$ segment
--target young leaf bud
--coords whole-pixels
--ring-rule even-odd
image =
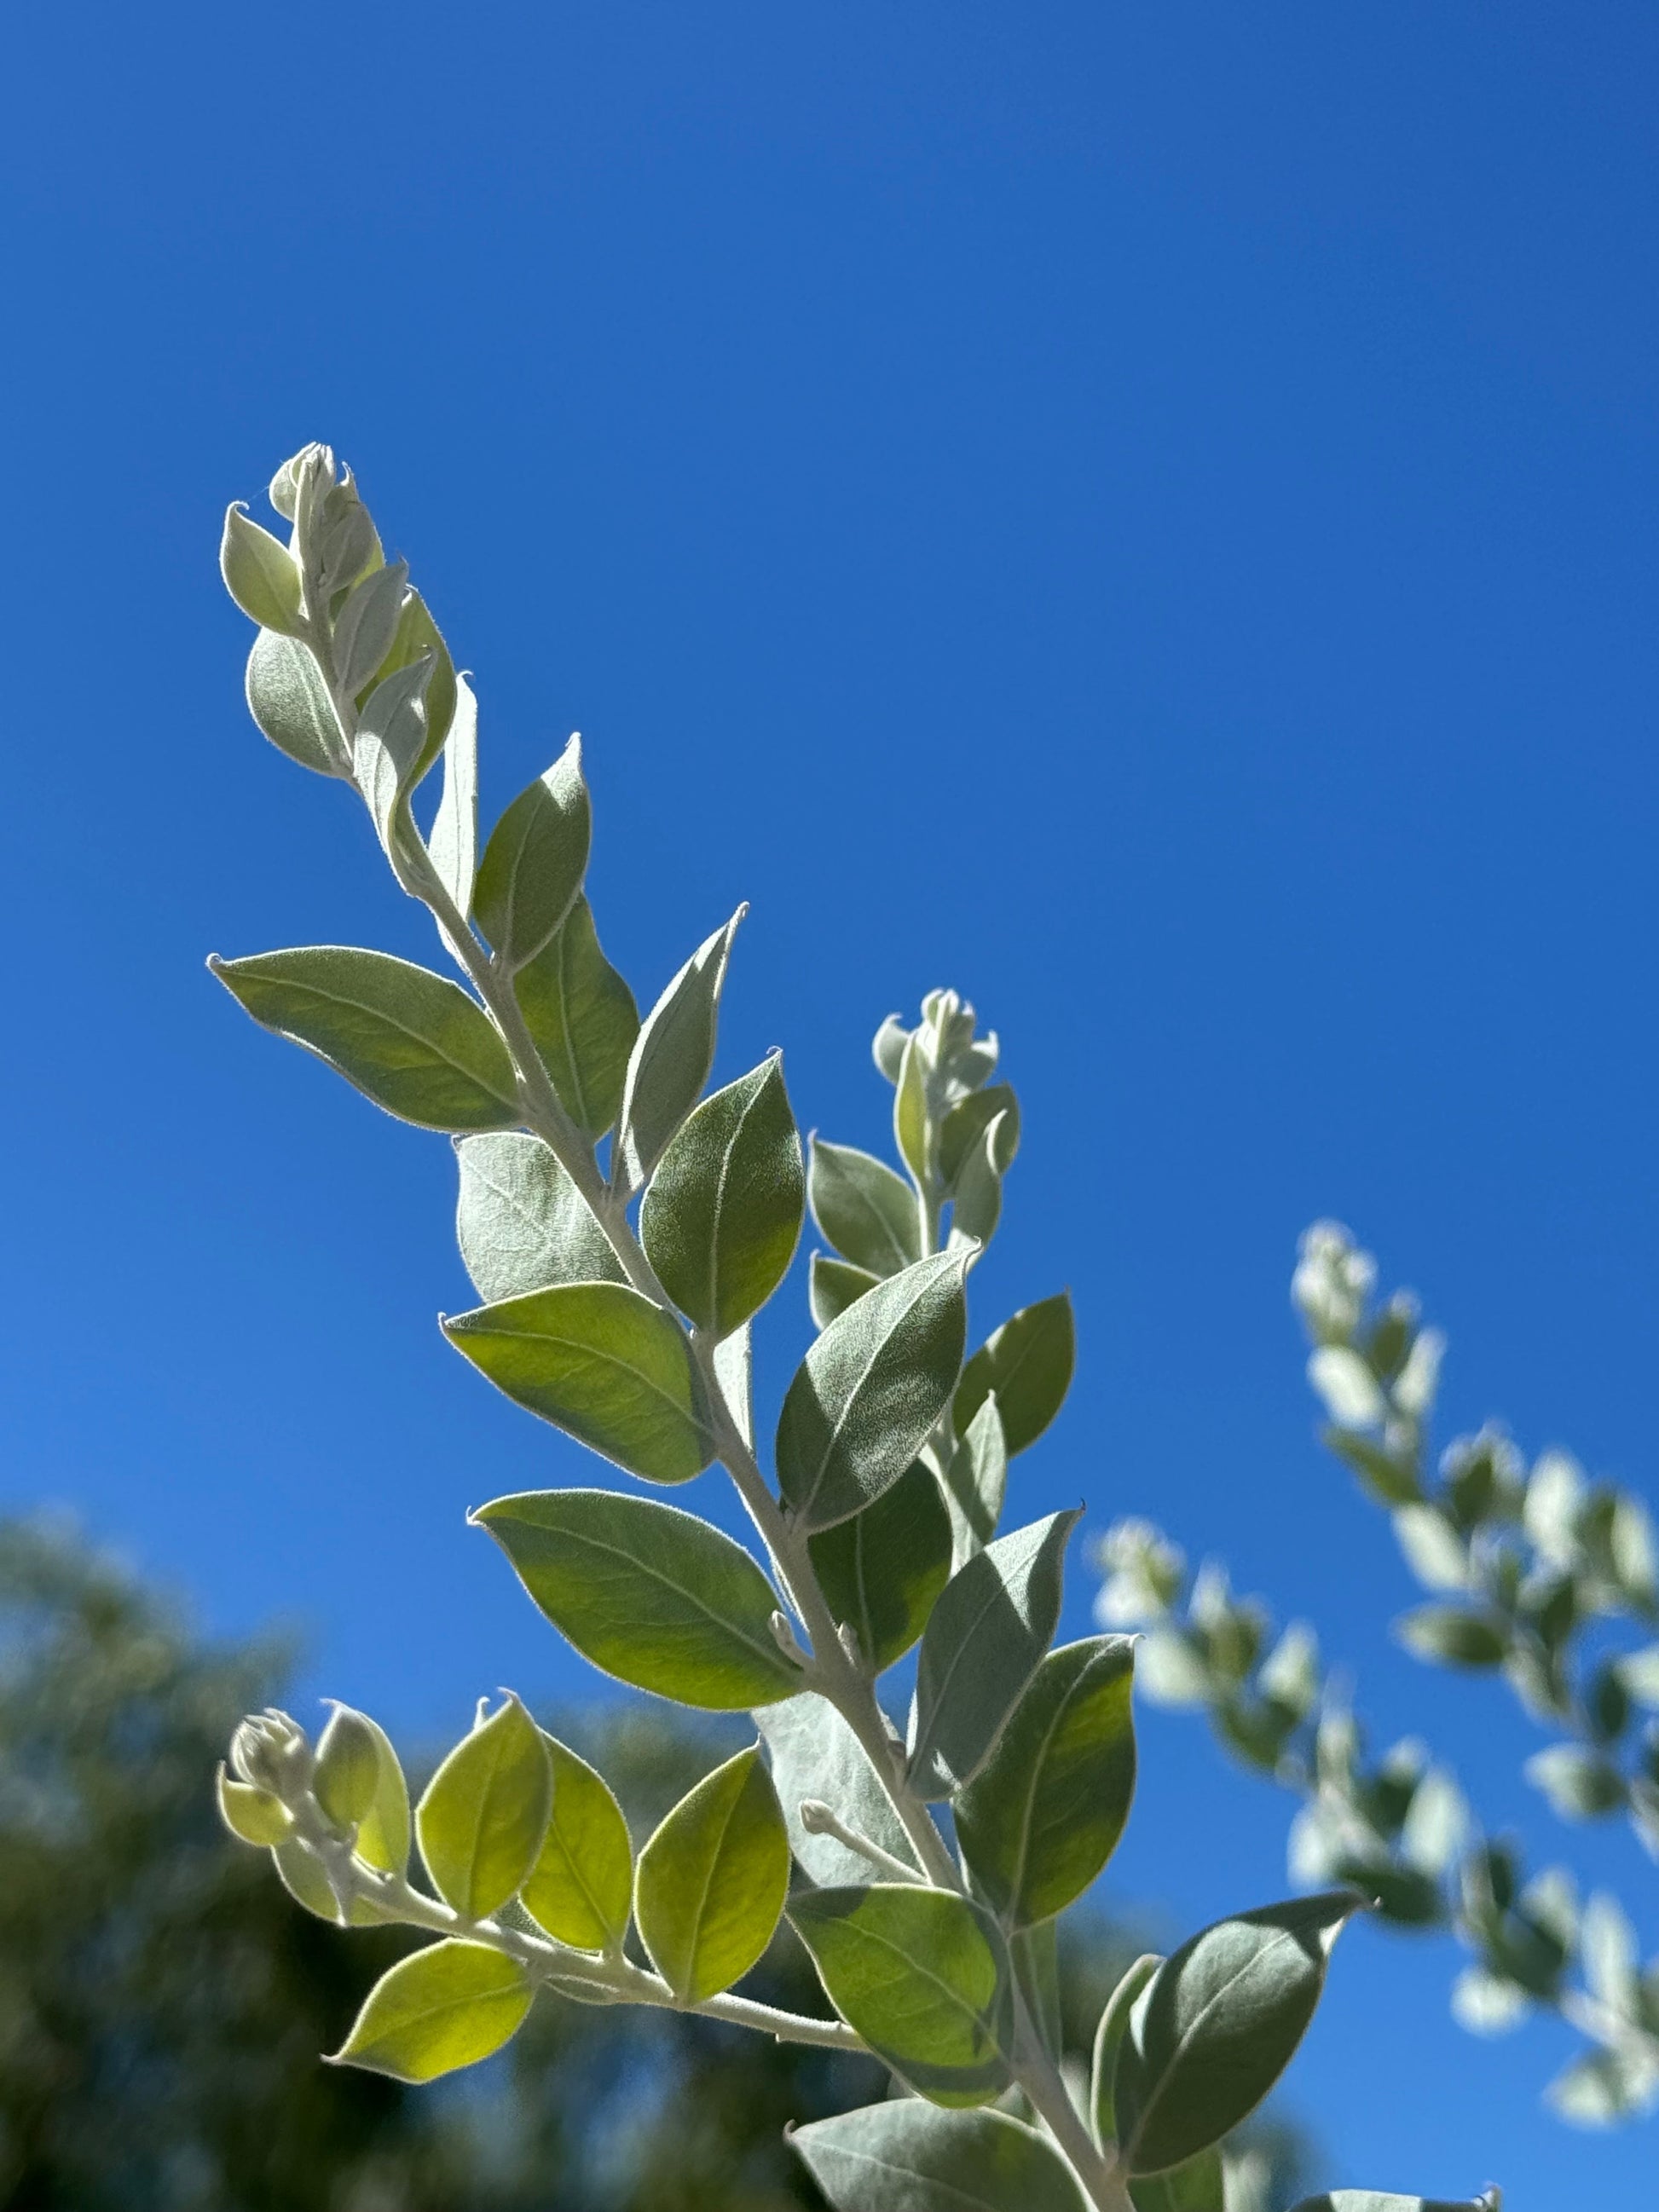
[[[226,588],[242,611],[261,627],[292,636],[302,632],[301,575],[287,547],[250,520],[242,503],[234,502],[227,511],[219,561]]]
[[[271,1847],[284,1841],[292,1830],[292,1817],[278,1799],[248,1784],[232,1779],[222,1761],[216,1772],[218,1808],[225,1826],[239,1839],[253,1846]]]
[[[274,1708],[246,1718],[233,1733],[228,1761],[238,1778],[286,1802],[304,1792],[309,1784],[314,1762],[304,1731],[284,1712]]]
[[[380,1753],[377,1735],[365,1717],[348,1706],[337,1705],[319,1743],[313,1788],[319,1802],[330,1820],[341,1830],[355,1829],[374,1805],[379,1780]]]

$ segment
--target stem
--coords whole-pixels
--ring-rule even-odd
[[[906,1883],[915,1882],[915,1870],[840,1820],[826,1802],[809,1798],[799,1808],[802,1823],[810,1833],[829,1835],[862,1857],[890,1879]]]

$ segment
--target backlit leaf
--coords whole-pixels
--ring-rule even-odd
[[[325,1811],[342,1826],[356,1823],[355,1856],[380,1871],[403,1873],[408,1860],[410,1837],[410,1813],[407,1784],[394,1749],[382,1729],[367,1715],[339,1705],[319,1742],[313,1789]]]
[[[702,1103],[670,1141],[647,1191],[641,1213],[641,1241],[665,1289],[696,1327],[716,1337],[726,1337],[765,1304],[787,1271],[799,1237],[804,1203],[800,1145],[777,1056]]]
[[[317,772],[337,777],[346,772],[347,746],[325,683],[311,649],[298,640],[262,628],[250,653],[246,676],[246,696],[253,720],[267,739],[292,759]]]
[[[456,707],[444,750],[442,788],[428,842],[429,855],[447,893],[463,920],[471,914],[477,851],[477,711],[476,697],[464,678],[458,678]]]
[[[808,1948],[835,2008],[903,2080],[935,2104],[953,2107],[984,2104],[1000,2093],[1010,2079],[1006,2046],[1012,2032],[1012,1983],[1006,1948],[994,1923],[982,1909],[955,1892],[904,1884],[878,1883],[868,1887],[818,1889],[800,1893],[789,1906],[789,1918]]]
[[[452,1749],[430,1781],[417,1808],[416,1825],[422,1859],[439,1893],[459,1912],[471,1920],[488,1917],[518,1893],[539,1854],[549,1821],[553,1782],[550,1757],[542,1734],[516,1698],[509,1696],[499,1709]]]
[[[222,574],[228,592],[243,612],[261,627],[293,636],[303,629],[301,575],[288,548],[252,520],[240,501],[227,509],[220,557]]]
[[[632,991],[602,953],[588,902],[578,896],[564,923],[536,958],[517,972],[513,985],[522,1014],[562,1104],[582,1133],[596,1139],[612,1127],[620,1109],[628,1063],[641,1025]]]
[[[556,1285],[443,1320],[444,1334],[507,1395],[635,1474],[669,1485],[689,1480],[710,1462],[713,1448],[688,1341],[673,1318],[630,1286],[610,1281]]]
[[[479,929],[508,969],[520,969],[543,951],[565,921],[582,886],[591,840],[591,806],[581,769],[580,738],[573,735],[562,757],[513,801],[492,831],[479,866],[472,908]]]
[[[966,1328],[962,1256],[940,1254],[919,1262],[870,1291],[820,1333],[790,1384],[775,1438],[778,1474],[786,1505],[808,1530],[823,1529],[872,1502],[908,1469],[949,1400],[958,1373]]]
[[[1352,1893],[1337,1892],[1296,1899],[1223,1920],[1188,1940],[1160,1966],[1134,2004],[1116,2061],[1113,2093],[1117,2125],[1128,2170],[1140,2175],[1181,2165],[1238,2125],[1267,2094],[1287,2064],[1315,2013],[1334,1938],[1361,1902]]]
[[[917,1194],[912,1186],[878,1159],[855,1148],[839,1146],[815,1136],[811,1146],[809,1193],[813,1217],[823,1236],[845,1260],[879,1278],[894,1274],[922,1257]]]
[[[1158,1954],[1142,1954],[1127,1970],[1109,1996],[1098,2021],[1092,2047],[1089,2112],[1097,2142],[1103,2145],[1114,2142],[1116,2135],[1114,2090],[1117,2056],[1127,2032],[1133,2005],[1164,1960]]]
[[[780,1598],[750,1556],[720,1530],[675,1508],[605,1491],[564,1491],[508,1496],[483,1507],[470,1516],[500,1542],[532,1598],[580,1653],[616,1678],[690,1705],[725,1711],[766,1705],[800,1690],[800,1670],[779,1650],[769,1625]]]
[[[1103,1869],[1121,1836],[1134,1787],[1135,1753],[1132,1714],[1133,1640],[1110,1636],[1092,1638],[1052,1651],[1038,1666],[987,1761],[956,1803],[957,1833],[980,1893],[1010,1925],[1024,1926],[1049,1918],[1080,1896]]]
[[[823,1887],[854,1885],[870,1880],[871,1863],[833,1836],[808,1831],[799,1819],[799,1806],[808,1798],[828,1802],[852,1830],[902,1862],[915,1864],[914,1850],[888,1795],[852,1729],[833,1705],[813,1692],[787,1698],[757,1713],[754,1720],[766,1747],[794,1855],[811,1881]]]
[[[847,1262],[815,1251],[811,1257],[809,1271],[809,1306],[814,1323],[821,1330],[878,1282],[878,1277]]]
[[[374,2070],[419,2084],[488,2057],[510,2040],[529,2010],[533,1991],[521,1967],[494,1948],[469,1942],[445,1940],[413,1954],[392,1967],[372,1989],[346,2040],[331,2062]]]
[[[785,1826],[772,1780],[755,1745],[705,1777],[667,1815],[641,1853],[635,1883],[635,1915],[641,1940],[658,1969],[682,2003],[696,2003],[730,1987],[759,1960],[777,1927],[788,1887],[790,1852]]]
[[[673,978],[641,1027],[627,1066],[618,1136],[619,1159],[612,1177],[619,1188],[637,1189],[647,1180],[670,1139],[700,1097],[713,1064],[720,1004],[732,943],[744,908],[710,936]]]
[[[582,1950],[599,1952],[620,1943],[629,1926],[633,1888],[633,1857],[627,1822],[613,1795],[600,1775],[568,1747],[549,1736],[546,1742],[553,1774],[552,1813],[539,1853],[521,1891],[521,1902],[542,1928],[555,1939]]]
[[[1224,2167],[1219,2149],[1212,2145],[1183,2164],[1163,2172],[1130,2179],[1129,2192],[1135,2212],[1226,2212]]]
[[[968,1359],[952,1406],[957,1432],[963,1435],[986,1397],[994,1389],[998,1399],[1007,1453],[1012,1456],[1034,1443],[1056,1416],[1069,1386],[1074,1363],[1074,1333],[1069,1294],[1062,1293],[1019,1310]]]
[[[959,1569],[934,1605],[921,1644],[918,1669],[914,1735],[908,1770],[913,1786],[931,1800],[951,1796],[969,1780],[989,1753],[1007,1717],[1043,1656],[1059,1619],[1065,1546],[1080,1512],[1073,1508],[998,1539]]]
[[[946,1471],[946,1488],[957,1524],[957,1559],[963,1560],[994,1539],[1006,1496],[1007,1457],[998,1401],[994,1392],[985,1398],[962,1435],[957,1437]]]
[[[951,1522],[935,1478],[927,1466],[918,1460],[872,1504],[809,1540],[817,1580],[837,1623],[852,1626],[868,1663],[878,1672],[890,1665],[920,1638],[934,1602],[950,1577],[952,1547]]]
[[[453,982],[423,969],[378,952],[337,946],[283,951],[232,961],[210,960],[210,969],[261,1025],[310,1049],[388,1112],[424,1127],[456,1133],[511,1127],[522,1120],[512,1063],[499,1035],[478,1006]]]

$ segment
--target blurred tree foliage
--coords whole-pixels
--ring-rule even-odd
[[[779,2045],[693,2016],[544,2002],[505,2057],[439,2096],[318,2061],[341,2040],[362,1996],[407,1938],[361,1931],[349,1943],[289,1901],[260,1860],[229,1844],[214,1815],[209,1779],[229,1729],[244,1712],[280,1698],[294,1653],[276,1638],[217,1648],[199,1641],[172,1607],[66,1528],[37,1520],[0,1522],[0,2203],[10,2212],[794,2212],[817,2201],[782,2129],[882,2095],[883,2072],[865,2057]],[[605,1765],[639,1835],[733,1745],[727,1733],[635,1707],[559,1728]],[[1096,1922],[1067,1958],[1066,2045],[1080,2064],[1104,1996],[1136,1946]],[[809,1962],[786,1930],[748,1986],[768,2001],[801,2011],[823,2009]],[[1261,2129],[1277,2203],[1297,2176],[1293,2139]]]

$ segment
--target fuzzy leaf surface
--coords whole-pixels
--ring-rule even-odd
[[[415,1953],[390,1969],[371,1990],[345,2042],[332,2060],[422,2084],[488,2057],[510,2040],[528,2011],[533,1993],[521,1967],[491,1948],[469,1942],[445,1940]]]
[[[493,1304],[556,1285],[622,1279],[620,1265],[599,1224],[549,1146],[527,1133],[514,1131],[465,1138],[457,1146],[459,1182],[456,1231],[463,1261],[481,1298]]]
[[[504,1394],[632,1474],[666,1485],[688,1480],[708,1464],[714,1452],[689,1346],[682,1331],[667,1314],[627,1284],[589,1281],[542,1290],[443,1320],[444,1334]]]
[[[996,1392],[1007,1454],[1011,1456],[1030,1447],[1057,1415],[1070,1383],[1075,1359],[1074,1327],[1069,1293],[1062,1293],[1019,1310],[968,1360],[955,1396],[953,1411],[957,1435],[963,1435],[988,1395]]]
[[[1041,1662],[1059,1620],[1065,1547],[1080,1511],[1074,1508],[1000,1537],[964,1564],[935,1603],[921,1646],[909,1771],[912,1784],[929,1800],[951,1796],[972,1778],[991,1751],[1010,1712]]]
[[[625,1819],[609,1786],[592,1767],[556,1739],[545,1738],[553,1775],[552,1813],[541,1848],[520,1894],[525,1907],[550,1936],[578,1949],[599,1952],[623,1941],[630,1917],[634,1879],[632,1847]]]
[[[914,1885],[878,1883],[868,1887],[817,1889],[798,1895],[789,1908],[789,1919],[809,1949],[835,2008],[903,2080],[933,2103],[948,2107],[982,2105],[999,2094],[1010,2080],[1006,2047],[1012,2024],[1012,1981],[1006,1948],[994,1920],[972,1901],[953,1892]]]
[[[877,1286],[823,1329],[809,1350],[786,1395],[776,1437],[776,1462],[784,1502],[808,1531],[828,1528],[872,1503],[906,1472],[947,1403],[957,1382],[965,1335],[964,1264],[959,1255],[945,1254],[927,1258]]]
[[[641,1853],[635,1883],[635,1916],[641,1939],[659,1971],[683,2003],[696,2003],[732,1986],[760,1960],[777,1928],[788,1888],[791,1850],[776,1793],[757,1744],[705,1777],[667,1815]]]
[[[801,1689],[800,1670],[779,1650],[769,1626],[779,1596],[750,1556],[720,1530],[678,1509],[605,1490],[522,1493],[494,1501],[471,1516],[500,1543],[533,1601],[574,1647],[602,1670],[634,1686],[704,1710],[731,1711],[768,1705]]]
[[[917,1460],[874,1504],[808,1540],[818,1582],[837,1623],[851,1625],[869,1663],[878,1672],[892,1664],[921,1638],[935,1601],[950,1577],[952,1553],[951,1523],[935,1477],[926,1464]]]
[[[722,1339],[749,1320],[772,1295],[787,1271],[799,1234],[805,1201],[800,1143],[776,1056],[702,1103],[671,1140],[647,1190],[641,1213],[641,1240],[659,1279],[675,1303],[699,1328]]]
[[[1016,1705],[988,1760],[956,1802],[957,1832],[979,1892],[1010,1926],[1024,1927],[1051,1918],[1081,1895],[1103,1869],[1123,1832],[1134,1787],[1135,1753],[1132,1712],[1133,1640],[1107,1635],[1062,1647],[1044,1657]]]
[[[590,905],[579,895],[563,924],[538,956],[516,973],[513,986],[520,1008],[562,1105],[582,1133],[595,1140],[614,1125],[620,1109],[629,1060],[641,1027],[632,990],[600,949]]]
[[[340,775],[348,756],[345,740],[320,669],[309,648],[298,640],[262,628],[251,650],[246,674],[246,696],[252,719],[263,735],[288,757],[315,772]]]
[[[501,1039],[481,1009],[458,985],[430,971],[379,952],[340,946],[289,950],[210,963],[212,971],[258,1024],[316,1054],[387,1112],[425,1128],[459,1133],[511,1127],[522,1120],[512,1063]]]
[[[808,1798],[828,1802],[851,1828],[904,1863],[915,1864],[914,1850],[889,1796],[852,1729],[829,1701],[813,1693],[801,1693],[768,1706],[755,1715],[755,1723],[765,1744],[795,1859],[814,1883],[823,1887],[855,1886],[871,1878],[871,1863],[832,1836],[809,1832],[799,1819],[799,1806]]]
[[[417,1808],[416,1827],[422,1860],[444,1900],[469,1919],[487,1918],[518,1893],[540,1852],[550,1812],[553,1776],[545,1740],[519,1700],[510,1695],[497,1711],[461,1740],[437,1769]]]
[[[1084,2199],[1063,2160],[1044,2137],[1009,2114],[993,2110],[945,2112],[914,2099],[896,2099],[793,2130],[788,2140],[836,2212],[1084,2212]]]
[[[896,1273],[921,1258],[918,1199],[913,1187],[882,1161],[856,1148],[838,1146],[815,1136],[811,1147],[809,1194],[813,1218],[823,1237],[848,1261],[879,1279]]]
[[[580,739],[574,736],[558,760],[511,803],[492,831],[478,868],[472,908],[480,930],[503,963],[512,970],[522,967],[543,951],[565,921],[582,887],[591,841],[591,807],[581,771]]]
[[[732,940],[742,910],[726,925],[711,934],[673,978],[641,1027],[628,1063],[622,1103],[618,1142],[620,1165],[612,1180],[631,1190],[644,1185],[673,1134],[699,1099],[713,1064],[720,1003]]]

